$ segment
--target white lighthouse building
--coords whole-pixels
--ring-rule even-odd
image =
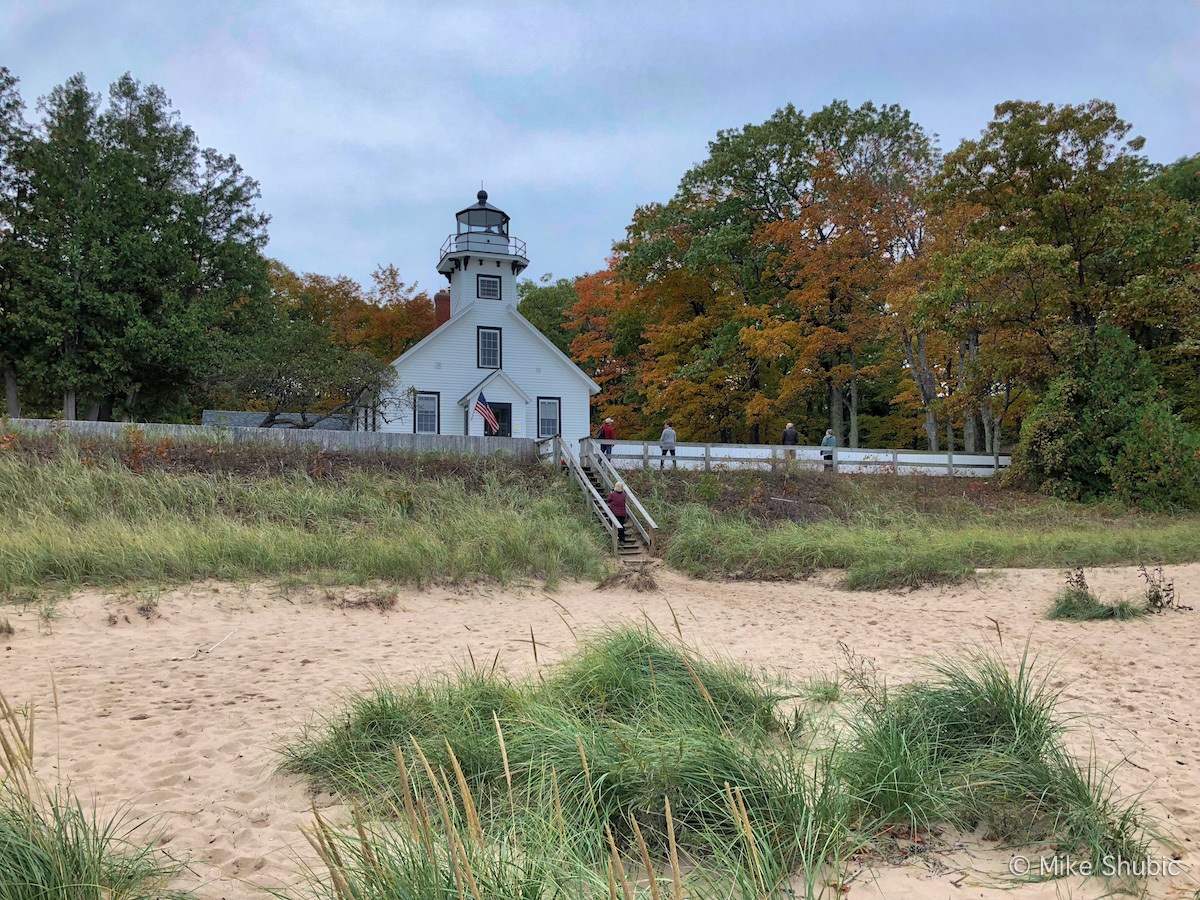
[[[509,215],[487,202],[487,192],[480,190],[475,204],[457,213],[457,229],[443,243],[437,270],[449,280],[448,302],[443,291],[436,299],[438,327],[394,362],[401,399],[387,405],[379,430],[442,435],[494,435],[540,439],[559,435],[573,443],[590,434],[590,398],[600,387],[517,311],[517,276],[529,265],[525,243],[509,234]],[[478,409],[481,395],[490,416]]]

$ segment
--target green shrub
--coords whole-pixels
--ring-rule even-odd
[[[1163,510],[1200,507],[1200,441],[1195,434],[1186,430],[1178,418],[1171,414],[1164,402],[1148,404],[1136,425],[1123,431],[1115,458],[1108,462],[1108,471],[1112,480],[1113,493],[1125,503],[1150,510]]]
[[[1120,329],[1103,325],[1092,334],[1077,337],[1044,399],[1027,414],[1013,460],[1013,478],[1041,491],[1069,500],[1093,500],[1114,495],[1126,502],[1149,509],[1192,508],[1200,505],[1200,462],[1197,458],[1197,439],[1169,409],[1147,358]]]

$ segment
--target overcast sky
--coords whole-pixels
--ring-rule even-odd
[[[77,71],[99,92],[124,72],[161,85],[204,144],[235,155],[262,187],[261,208],[271,215],[269,253],[297,271],[348,275],[366,283],[377,264],[395,263],[406,279],[432,291],[445,284],[435,270],[439,246],[483,182],[493,202],[512,216],[512,233],[528,241],[531,275],[575,276],[599,268],[638,204],[669,199],[685,169],[702,159],[716,130],[761,122],[788,101],[809,112],[836,98],[901,104],[948,149],[985,126],[996,103],[1010,98],[1075,103],[1098,97],[1114,101],[1157,162],[1200,152],[1200,6],[1187,0],[1124,2],[1037,0],[774,2],[532,2],[489,0],[479,3],[329,2],[70,2],[6,0],[0,4],[0,62],[18,75],[27,105]]]

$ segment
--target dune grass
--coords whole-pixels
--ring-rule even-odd
[[[928,476],[786,476],[751,473],[630,472],[627,479],[662,527],[668,564],[697,577],[800,578],[825,567],[844,570],[844,585],[851,589],[905,588],[930,583],[949,583],[971,577],[979,567],[1064,567],[1192,562],[1200,558],[1200,514],[1148,515],[1112,504],[1074,504],[1008,489],[998,484]]]
[[[1148,612],[1146,608],[1126,599],[1119,599],[1111,603],[1102,601],[1087,589],[1069,586],[1063,588],[1056,594],[1047,618],[1055,620],[1090,621],[1113,620],[1127,620],[1144,616]]]
[[[338,829],[318,818],[310,836],[327,870],[313,873],[303,896],[339,899],[431,896],[516,898],[695,897],[840,896],[841,868],[855,852],[890,841],[898,828],[919,832],[940,824],[986,828],[1012,842],[1057,846],[1084,859],[1116,854],[1132,862],[1145,857],[1148,835],[1132,804],[1118,800],[1107,774],[1068,755],[1055,709],[1057,696],[1026,656],[1011,669],[995,656],[980,653],[943,666],[925,680],[894,690],[866,669],[815,680],[821,689],[793,691],[641,627],[627,626],[600,633],[561,663],[521,682],[478,669],[408,686],[382,686],[309,725],[284,754],[283,770],[307,775],[353,802],[355,822]],[[794,706],[808,698],[804,716]]]
[[[42,439],[39,454],[0,450],[0,592],[55,582],[70,584],[167,583],[199,578],[237,579],[260,576],[298,575],[356,580],[381,579],[419,584],[449,580],[600,577],[606,570],[604,550],[570,489],[547,470],[506,460],[378,457],[341,458],[336,466],[316,450],[298,459],[294,450],[271,461],[262,448],[170,446],[148,459],[131,456],[119,441],[99,448],[60,438],[51,444]]]
[[[991,833],[1011,844],[1052,843],[1069,856],[1096,860],[1113,855],[1134,863],[1146,857],[1149,837],[1133,803],[1116,803],[1107,775],[1090,763],[1080,763],[1064,749],[1065,726],[1054,715],[1058,697],[1045,676],[1035,673],[1027,650],[1013,672],[994,656],[977,654],[935,668],[934,677],[891,692],[881,685],[871,686],[860,716],[852,721],[853,738],[839,761],[845,785],[858,802],[875,811],[880,821],[921,831],[938,821],[969,830],[983,823]]]
[[[86,807],[66,789],[48,790],[41,786],[33,772],[33,717],[30,708],[13,709],[0,694],[0,900],[166,900],[187,895],[163,887],[181,867],[153,848],[153,838],[140,823],[131,824],[119,815],[106,819]]]

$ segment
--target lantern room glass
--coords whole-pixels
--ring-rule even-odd
[[[480,191],[478,197],[478,203],[461,211],[457,214],[457,231],[458,235],[480,233],[487,233],[508,236],[509,222],[509,216],[501,210],[487,203],[487,195],[486,191]]]

